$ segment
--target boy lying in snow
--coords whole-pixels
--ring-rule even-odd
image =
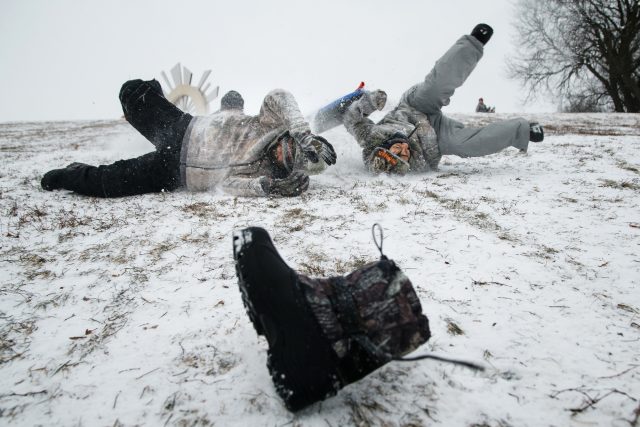
[[[482,56],[484,47],[493,34],[492,28],[485,24],[478,24],[470,34],[462,36],[437,62],[424,81],[413,86],[403,94],[398,105],[376,124],[367,117],[373,112],[384,108],[387,98],[386,93],[380,90],[365,93],[347,109],[343,122],[347,130],[352,134],[363,149],[363,158],[370,171],[377,172],[405,173],[409,171],[424,171],[437,168],[442,155],[456,155],[462,157],[474,157],[492,154],[511,146],[526,152],[529,141],[538,142],[543,140],[543,131],[541,125],[519,118],[498,122],[479,128],[466,127],[461,123],[442,114],[442,107],[448,105],[455,89],[461,86],[475,67]]]
[[[305,171],[308,162],[317,163],[321,160],[329,165],[336,163],[335,149],[323,138],[311,134],[308,123],[304,120],[292,95],[284,90],[274,90],[267,95],[257,116],[244,115],[244,101],[239,93],[230,90],[221,100],[220,111],[204,117],[193,117],[177,108],[164,97],[160,84],[156,81],[131,80],[123,85],[119,95],[126,120],[155,146],[155,150],[142,156],[96,167],[74,162],[65,168],[48,171],[40,181],[44,190],[66,189],[85,195],[99,197],[117,197],[173,190],[183,187],[191,191],[204,191],[218,187],[235,196],[264,196],[269,195],[298,196],[308,188],[309,178]]]

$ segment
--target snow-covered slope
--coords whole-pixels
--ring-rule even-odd
[[[216,193],[193,194],[182,192],[106,200],[40,190],[39,181],[44,171],[73,162],[102,163],[151,151],[152,147],[123,121],[0,124],[0,424],[109,426],[138,425],[436,425],[451,426],[638,425],[640,409],[640,115],[559,115],[532,116],[546,126],[547,138],[523,156],[513,149],[480,159],[444,158],[439,172],[401,177],[373,176],[364,171],[357,146],[342,128],[324,135],[335,145],[339,164],[313,179],[309,192],[296,199],[239,199]],[[331,398],[294,415],[288,412],[277,397],[266,368],[266,341],[257,338],[242,306],[232,259],[231,230],[250,225],[265,226],[289,265],[306,273],[322,276],[345,273],[379,255],[371,239],[371,225],[377,221],[385,230],[384,250],[411,278],[431,323],[433,337],[420,351],[479,362],[487,367],[485,374],[431,361],[389,364]],[[495,120],[509,115],[456,116],[467,123]]]

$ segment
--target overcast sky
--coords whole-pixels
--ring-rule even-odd
[[[504,62],[506,56],[513,51],[512,0],[411,0],[268,0],[197,1],[183,0],[2,0],[0,8],[0,92],[3,97],[0,107],[0,121],[86,119],[116,118],[122,115],[117,95],[122,82],[135,78],[156,78],[162,82],[160,73],[180,62],[194,72],[195,83],[206,69],[213,70],[209,81],[220,86],[221,94],[233,88],[245,96],[247,113],[255,114],[265,94],[273,88],[285,88],[295,95],[305,114],[352,90],[363,80],[369,89],[381,88],[388,92],[390,99],[397,99],[406,88],[423,79],[433,64],[460,35],[467,33],[480,21],[493,25],[495,32],[485,51],[485,56],[464,86],[457,91],[446,112],[472,112],[479,96],[502,112],[526,112],[553,111],[550,105],[522,105],[524,92],[516,82],[507,79]],[[211,106],[215,110],[219,104],[217,99]]]

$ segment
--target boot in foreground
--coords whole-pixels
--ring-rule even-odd
[[[345,276],[322,279],[308,277],[291,270],[279,255],[266,231],[262,228],[252,227],[233,233],[234,256],[242,299],[257,333],[266,337],[269,346],[267,364],[277,392],[289,410],[296,411],[335,394],[343,387],[362,378],[388,362],[414,350],[430,338],[429,324],[410,281],[395,264],[384,256],[378,261],[370,263]]]

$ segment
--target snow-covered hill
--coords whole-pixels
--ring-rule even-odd
[[[194,194],[183,192],[104,200],[41,190],[38,182],[45,171],[73,162],[102,163],[151,151],[152,147],[123,121],[0,123],[0,425],[128,426],[133,425],[300,425],[309,426],[380,425],[506,426],[640,425],[640,115],[555,115],[532,116],[546,126],[547,138],[523,156],[513,149],[480,159],[444,158],[439,172],[401,177],[373,176],[364,171],[357,146],[342,128],[324,135],[335,145],[339,164],[313,179],[309,192],[296,199],[242,199],[214,193]],[[379,255],[371,239],[371,225],[377,221],[385,230],[384,250],[411,278],[431,323],[433,337],[420,351],[479,362],[488,368],[483,374],[436,362],[391,363],[325,401],[292,415],[277,397],[266,368],[266,341],[257,338],[243,309],[232,260],[231,231],[256,224],[270,231],[281,254],[296,269],[317,276],[343,274]],[[456,116],[467,123],[495,120],[509,115]]]

